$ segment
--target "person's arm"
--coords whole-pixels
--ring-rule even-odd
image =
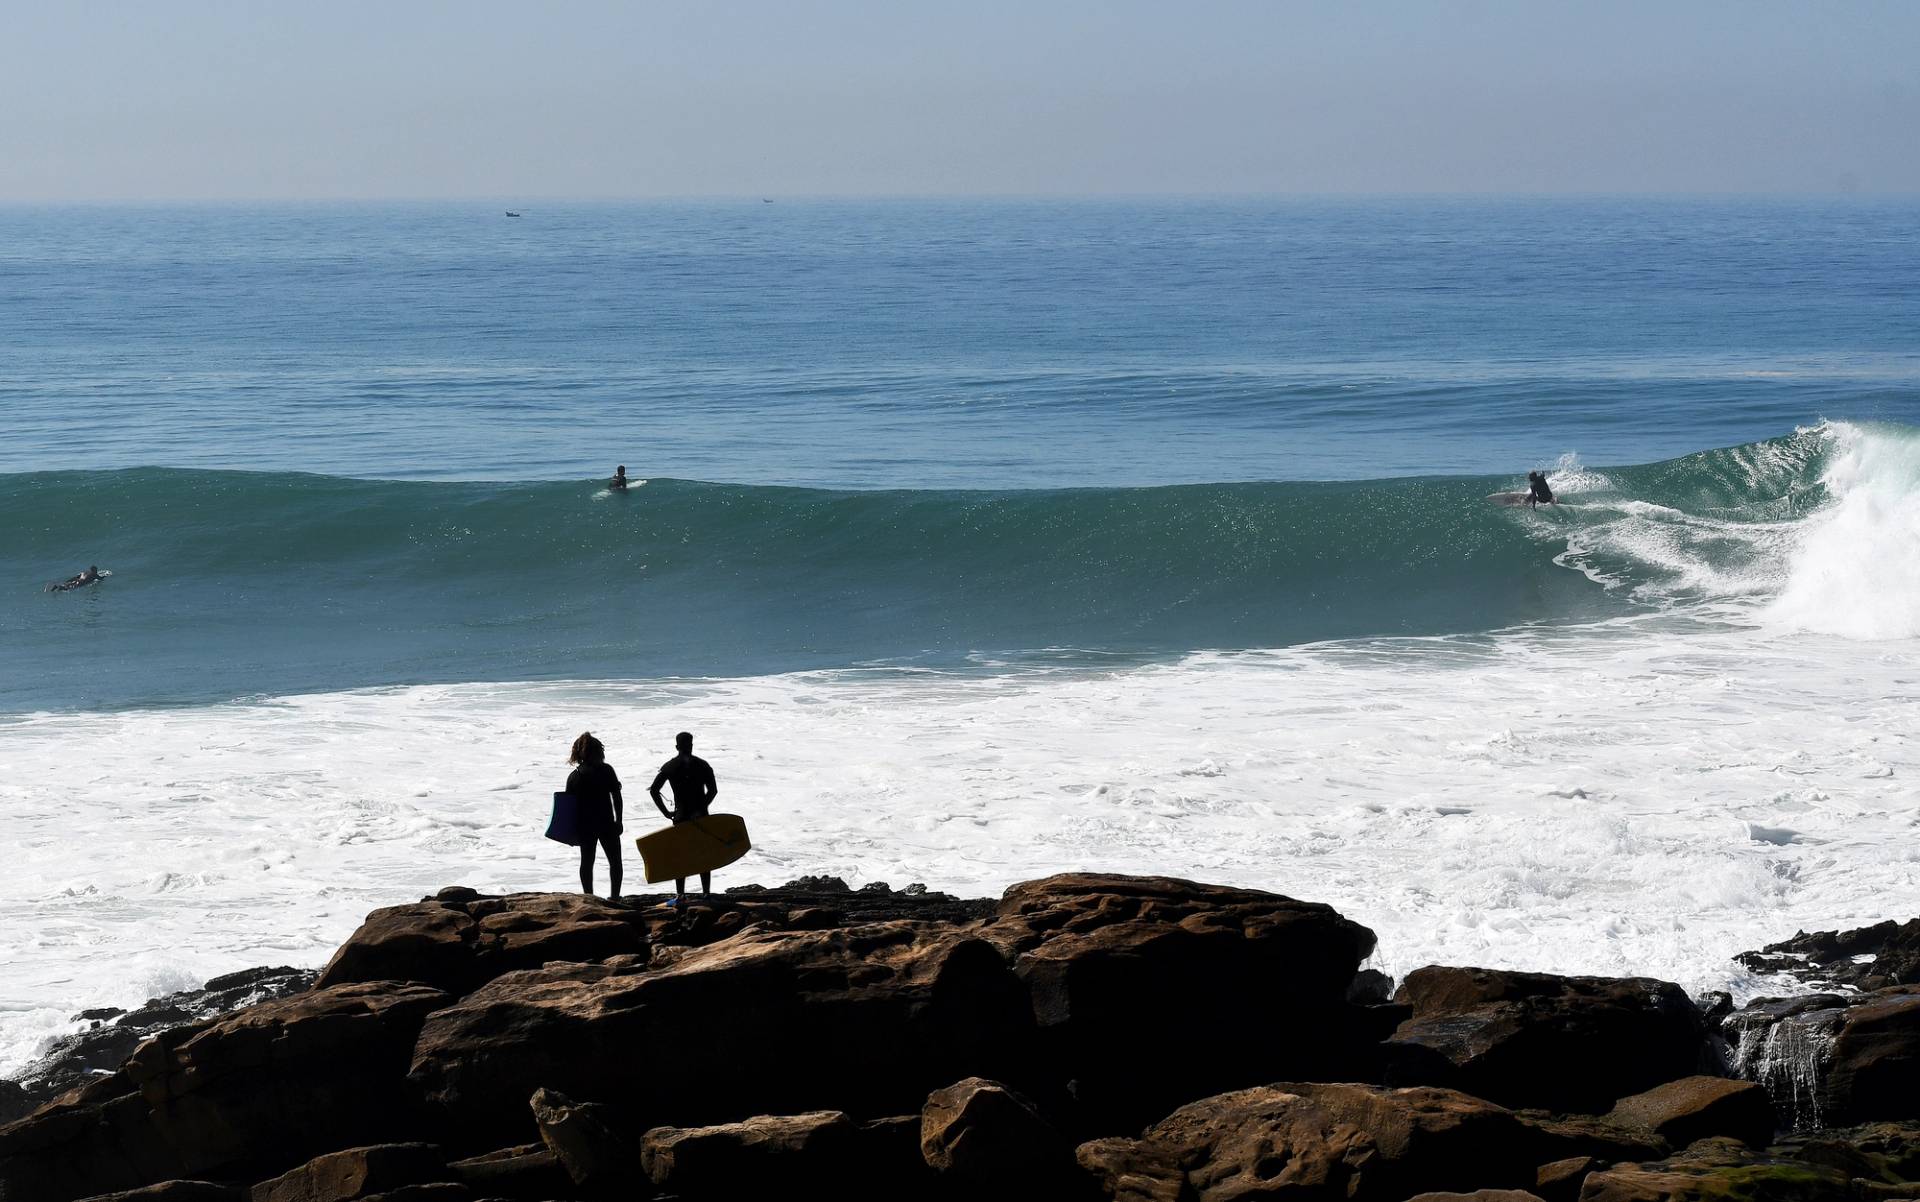
[[[609,765],[608,772],[611,782],[610,789],[616,824],[616,834],[623,833],[623,803],[622,786],[616,774]]]
[[[662,797],[661,788],[667,777],[667,766],[663,765],[657,774],[649,788],[650,795],[654,803],[664,817],[671,821],[672,813],[664,803]]]
[[[718,795],[717,781],[710,764],[705,764],[705,779],[704,783],[706,792],[705,800],[709,803]]]

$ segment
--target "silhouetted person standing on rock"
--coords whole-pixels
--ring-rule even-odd
[[[693,735],[682,731],[676,737],[677,755],[662,766],[648,791],[662,814],[676,825],[691,819],[705,817],[718,790],[713,770],[708,762],[692,754]],[[661,785],[671,783],[675,805],[670,811],[662,799]],[[700,873],[702,895],[710,894],[710,871]],[[676,891],[681,898],[685,893],[685,878],[677,878]]]
[[[606,763],[603,743],[586,731],[573,743],[568,763],[579,765],[568,776],[566,791],[575,798],[580,826],[580,877],[583,893],[592,894],[596,841],[606,854],[610,880],[610,897],[618,900],[622,876],[622,863],[618,837],[623,830],[623,801],[620,782],[613,768]]]

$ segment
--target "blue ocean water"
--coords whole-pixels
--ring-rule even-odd
[[[1757,588],[1779,524],[1829,505],[1834,422],[1902,442],[1920,416],[1920,202],[1620,199],[707,203],[538,206],[513,219],[494,204],[0,208],[0,710],[145,705],[424,681],[745,674],[869,663],[950,666],[1038,657],[1135,660],[1199,650],[1591,621]],[[1563,512],[1498,511],[1481,500],[1543,465],[1586,496]],[[92,561],[115,575],[84,594],[40,591]],[[624,497],[600,489],[616,462],[647,483]]]

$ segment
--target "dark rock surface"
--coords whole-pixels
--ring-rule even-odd
[[[348,1202],[416,1185],[445,1183],[448,1173],[446,1162],[436,1146],[420,1143],[374,1145],[320,1155],[276,1178],[254,1185],[250,1202]]]
[[[1709,1076],[1692,1076],[1658,1086],[1653,1090],[1620,1100],[1607,1117],[1622,1125],[1642,1127],[1664,1138],[1672,1147],[1683,1148],[1702,1138],[1730,1137],[1755,1147],[1764,1147],[1772,1141],[1776,1127],[1776,1118],[1766,1091],[1756,1083]]]
[[[924,1162],[951,1185],[985,1196],[1015,1194],[1028,1189],[1058,1197],[1067,1195],[1078,1182],[1074,1171],[1073,1146],[1030,1100],[998,1083],[971,1077],[929,1095],[921,1114],[920,1147]]]
[[[1645,978],[1568,977],[1487,969],[1433,966],[1415,970],[1402,982],[1396,999],[1413,1007],[1413,1016],[1400,1025],[1388,1044],[1388,1079],[1395,1083],[1445,1085],[1509,1106],[1596,1113],[1608,1110],[1617,1099],[1700,1071],[1711,1059],[1706,1028],[1698,1009],[1678,985]]]
[[[1867,927],[1844,931],[1800,932],[1791,938],[1735,957],[1739,963],[1755,973],[1785,975],[1820,989],[1855,989],[1870,991],[1897,985],[1920,984],[1920,917],[1903,922],[1886,921]]]
[[[87,1029],[56,1040],[37,1063],[13,1083],[0,1081],[0,1126],[13,1121],[55,1097],[119,1067],[143,1040],[170,1028],[223,1015],[237,1009],[305,990],[315,978],[314,971],[279,967],[251,969],[214,978],[198,989],[182,991],[149,1001],[131,1011],[104,1010],[86,1011],[79,1018],[90,1023]]]

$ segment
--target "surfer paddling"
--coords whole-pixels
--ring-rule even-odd
[[[567,779],[566,792],[576,800],[580,855],[580,879],[583,892],[592,895],[596,843],[605,851],[610,879],[610,898],[618,900],[622,876],[622,862],[618,838],[623,828],[622,786],[612,766],[606,763],[604,745],[590,733],[585,731],[572,745],[568,763],[577,765]]]
[[[96,566],[91,564],[86,570],[62,582],[51,583],[46,586],[46,591],[69,591],[85,587],[96,583],[104,576]]]
[[[618,465],[614,476],[609,480],[608,487],[611,491],[624,492],[628,490],[629,482],[624,465]]]
[[[710,805],[718,790],[713,770],[707,761],[692,754],[693,736],[686,731],[676,735],[677,755],[661,767],[649,789],[654,804],[669,821],[676,825],[708,815]],[[662,798],[662,784],[671,784],[675,804],[670,810]],[[710,894],[711,871],[700,872],[702,896]],[[676,877],[676,900],[684,900],[686,880]]]

